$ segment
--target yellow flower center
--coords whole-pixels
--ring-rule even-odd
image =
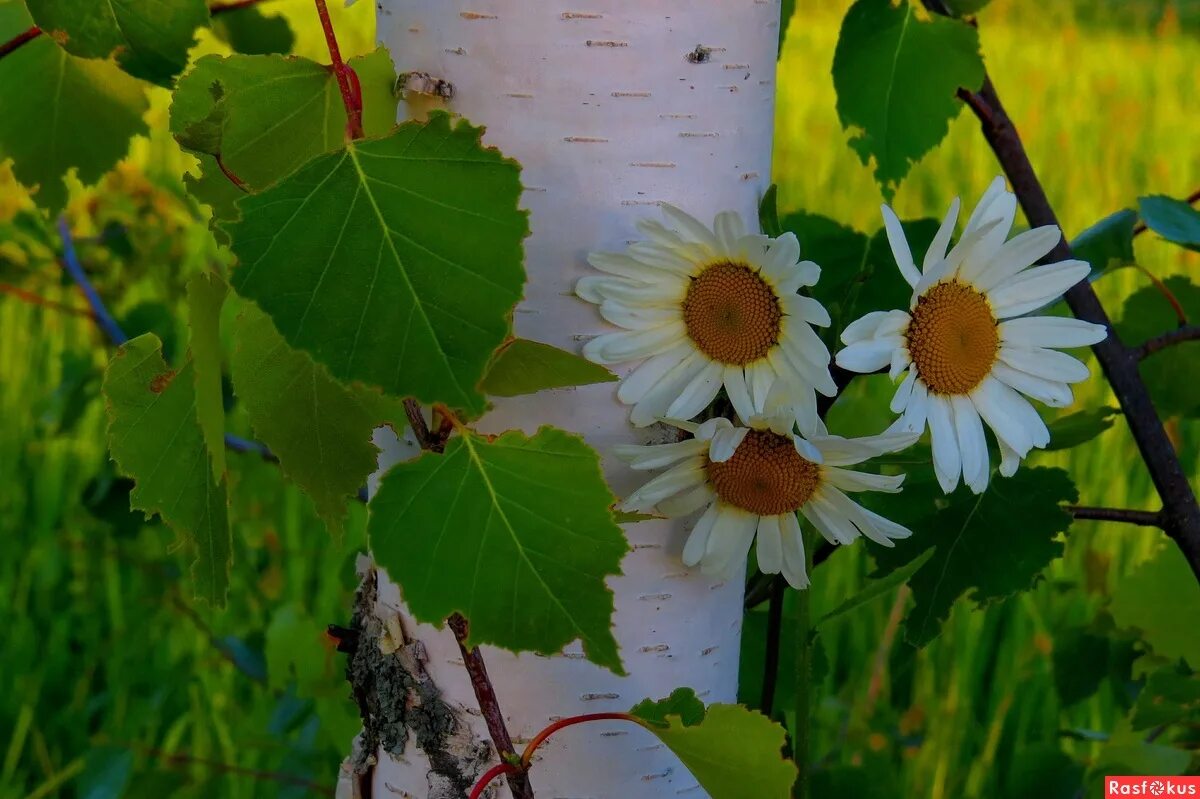
[[[999,348],[999,337],[996,320],[985,296],[973,288],[956,280],[936,285],[918,299],[907,334],[908,348],[918,375],[932,393],[944,395],[959,395],[969,393],[987,376],[996,360]]]
[[[745,365],[763,358],[779,340],[780,322],[783,314],[779,298],[769,284],[756,272],[746,265],[732,262],[720,262],[709,266],[692,280],[683,303],[684,319],[688,335],[701,351],[717,362],[732,365]]]
[[[723,462],[708,461],[706,467],[709,481],[719,498],[726,503],[761,516],[770,516],[796,511],[810,499],[820,482],[820,466],[804,458],[797,452],[791,438],[768,431],[750,430],[731,458]]]

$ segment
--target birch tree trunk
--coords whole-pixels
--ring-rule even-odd
[[[636,237],[635,220],[660,216],[656,204],[666,201],[707,220],[720,210],[736,209],[755,225],[757,203],[770,177],[779,0],[599,0],[565,3],[546,0],[377,0],[379,39],[390,48],[399,74],[424,73],[408,87],[431,88],[446,80],[453,89],[448,109],[488,128],[484,140],[521,162],[533,235],[525,242],[529,285],[515,316],[516,334],[577,352],[584,340],[607,329],[594,307],[573,297],[573,285],[590,270],[584,259],[590,249],[619,249]],[[645,697],[661,698],[678,686],[692,686],[706,702],[736,699],[743,581],[717,581],[685,568],[679,559],[688,524],[656,520],[624,527],[633,548],[623,564],[624,575],[609,581],[616,598],[615,631],[629,676],[621,679],[585,661],[577,644],[552,658],[482,649],[510,731],[519,744],[559,716],[627,709]],[[703,791],[670,752],[637,727],[617,722],[575,726],[555,736],[541,751],[529,778],[539,798],[574,797],[704,797]],[[397,613],[406,643],[424,659],[424,673],[462,726],[447,744],[462,770],[480,772],[495,757],[453,634],[411,620],[395,586],[380,576],[377,613]],[[647,443],[664,432],[632,429],[612,383],[499,401],[479,427],[490,432],[552,424],[581,434],[603,454],[616,442]],[[372,787],[374,797],[456,795],[431,761],[448,755],[422,752],[411,737],[402,755],[380,753]],[[605,456],[606,473],[616,494],[625,495],[637,483],[634,475]],[[385,451],[381,467],[411,453],[404,446]]]

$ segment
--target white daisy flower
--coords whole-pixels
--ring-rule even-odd
[[[581,278],[575,293],[598,306],[604,319],[625,330],[595,337],[583,349],[586,358],[605,365],[645,359],[619,385],[618,399],[633,406],[630,420],[637,426],[649,425],[661,417],[689,419],[708,406],[723,385],[738,415],[746,419],[764,410],[767,393],[780,375],[801,388],[794,402],[812,410],[805,419],[816,419],[815,390],[832,397],[837,391],[829,371],[830,353],[810,325],[829,326],[830,315],[817,300],[797,293],[801,287],[815,285],[821,269],[812,261],[800,261],[800,244],[791,232],[774,239],[748,231],[737,212],[718,213],[712,230],[682,211],[663,204],[665,224],[647,219],[637,225],[646,239],[631,244],[624,253],[591,253],[588,263],[606,274]]]
[[[919,435],[903,432],[856,439],[827,435],[822,428],[807,439],[792,433],[793,419],[780,413],[770,417],[754,416],[748,429],[719,417],[697,424],[670,420],[673,425],[694,433],[695,438],[676,443],[649,446],[619,445],[613,452],[639,470],[671,467],[631,494],[621,506],[626,510],[681,516],[707,506],[688,537],[683,553],[683,562],[708,574],[733,575],[740,567],[757,533],[758,566],[764,574],[782,573],[795,589],[809,586],[798,511],[831,543],[848,544],[862,535],[883,546],[894,546],[892,540],[911,536],[911,531],[855,503],[844,492],[872,491],[899,492],[904,475],[879,475],[839,468],[912,445]]]
[[[1046,226],[1024,232],[1006,241],[1016,211],[1016,199],[999,176],[982,196],[956,245],[946,254],[960,206],[955,198],[918,271],[898,218],[886,204],[882,208],[888,238],[899,269],[914,290],[909,311],[871,312],[844,329],[837,364],[853,372],[870,373],[887,367],[893,381],[904,375],[890,405],[893,412],[902,414],[891,429],[921,432],[930,427],[935,473],[945,493],[955,490],[960,476],[973,492],[981,493],[988,485],[990,466],[983,425],[990,427],[1001,447],[1001,475],[1011,476],[1030,449],[1049,444],[1048,428],[1024,395],[1057,408],[1073,403],[1071,384],[1086,380],[1090,370],[1077,359],[1053,349],[1092,345],[1106,338],[1106,327],[1071,318],[1023,316],[1058,299],[1066,290],[1087,277],[1091,265],[1079,259],[1032,267],[1057,245],[1062,235],[1058,227]]]

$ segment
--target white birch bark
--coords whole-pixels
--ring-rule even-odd
[[[768,0],[377,0],[379,39],[390,48],[399,73],[421,72],[453,84],[449,109],[487,127],[485,141],[521,162],[533,235],[525,242],[529,283],[515,317],[516,334],[577,352],[585,339],[607,329],[595,309],[572,294],[576,279],[590,272],[584,257],[592,249],[618,250],[636,237],[635,220],[660,214],[655,204],[668,201],[707,221],[719,210],[737,209],[755,226],[756,206],[770,176],[779,1]],[[661,698],[678,686],[692,686],[705,701],[734,702],[737,682],[742,580],[717,581],[685,568],[679,558],[689,523],[648,522],[624,527],[634,549],[623,562],[624,575],[609,581],[616,598],[615,630],[629,677],[619,678],[583,660],[578,644],[553,659],[484,648],[484,655],[512,735],[520,744],[558,716],[626,709],[645,697]],[[704,797],[703,791],[670,752],[637,727],[615,721],[565,729],[544,746],[529,778],[539,799],[562,797]],[[647,442],[662,432],[632,429],[612,383],[497,402],[480,427],[492,432],[550,424],[580,433],[603,454],[616,442]],[[489,740],[451,631],[414,623],[404,610],[394,584],[381,583],[380,599],[398,607],[407,634],[425,645],[427,672],[451,705],[461,706],[477,738]],[[401,760],[382,756],[374,779],[374,797],[429,796],[428,761],[411,744]],[[605,456],[606,473],[617,495],[626,494],[640,479]],[[385,452],[381,466],[406,455],[402,448]]]

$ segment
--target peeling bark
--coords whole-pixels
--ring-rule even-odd
[[[360,582],[350,629],[357,634],[348,646],[346,674],[363,720],[363,730],[355,742],[354,751],[343,766],[352,796],[370,799],[374,794],[374,770],[380,754],[404,763],[419,751],[423,757],[421,768],[425,768],[429,799],[462,799],[494,756],[489,743],[477,738],[463,717],[464,711],[447,702],[426,669],[426,651],[423,643],[407,636],[398,610],[378,600],[378,573],[367,558],[360,559]],[[392,791],[388,792],[405,797],[404,791]]]

